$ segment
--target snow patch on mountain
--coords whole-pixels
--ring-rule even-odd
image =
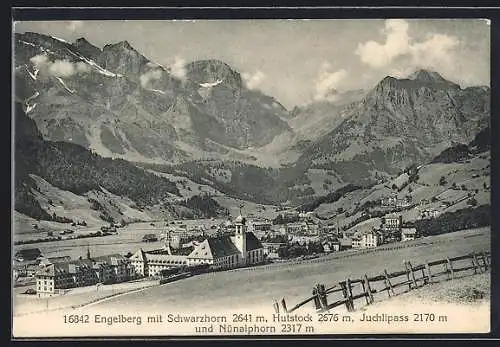
[[[38,70],[35,71],[35,73],[33,73],[29,70],[27,66],[25,64],[25,68],[27,72],[34,81],[36,81],[37,76],[38,72]]]
[[[205,88],[209,88],[219,85],[223,81],[219,79],[215,82],[211,82],[213,83],[207,82],[198,84],[200,85],[200,86]]]
[[[107,70],[103,68],[96,63],[92,60],[80,55],[75,53],[69,49],[67,49],[68,52],[82,60],[93,67],[101,74],[110,77],[123,77],[123,75],[114,73]]]
[[[20,40],[21,43],[34,47],[36,47],[36,45],[30,42],[25,42],[27,41]]]
[[[146,89],[146,90],[162,94],[163,95],[165,95],[165,92],[161,90],[153,89]]]
[[[37,103],[35,103],[32,105],[27,104],[26,107],[26,111],[25,111],[27,115],[30,111],[31,111],[36,107]]]
[[[66,90],[73,94],[74,92],[75,94],[75,90],[70,89],[60,77],[56,77],[57,80],[64,86]]]

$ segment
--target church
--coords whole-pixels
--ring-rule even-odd
[[[168,246],[164,249],[147,251],[141,249],[129,258],[135,269],[137,274],[144,276],[153,276],[158,275],[160,271],[169,269],[176,266],[191,266],[203,264],[208,264],[213,269],[229,269],[263,263],[264,259],[264,251],[263,246],[253,232],[247,231],[246,219],[240,215],[234,220],[235,230],[234,235],[225,235],[214,237],[208,237],[201,242],[195,245],[192,251],[186,255],[172,255],[168,250]]]

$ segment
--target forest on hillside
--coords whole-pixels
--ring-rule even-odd
[[[30,192],[31,188],[36,190],[36,186],[29,176],[31,174],[38,175],[56,187],[81,195],[92,190],[97,190],[101,187],[116,195],[128,197],[139,205],[153,205],[174,194],[180,196],[179,192],[174,183],[164,178],[145,171],[124,160],[119,159],[103,158],[79,145],[63,142],[52,142],[44,140],[38,130],[34,121],[29,118],[24,112],[21,105],[16,104],[15,161],[15,209],[34,218],[53,220],[41,208]]]

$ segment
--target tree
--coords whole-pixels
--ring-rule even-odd
[[[337,213],[340,214],[344,212],[344,209],[342,207],[338,207],[340,208],[337,208]]]
[[[394,190],[397,190],[398,188],[396,184],[393,184],[391,188]]]
[[[456,188],[457,190],[457,186],[455,182],[453,182],[451,188],[455,190]]]
[[[441,176],[440,180],[439,181],[439,185],[443,186],[443,184],[444,186],[447,182],[444,176]]]
[[[477,200],[473,197],[471,197],[471,198],[467,200],[467,204],[471,206],[476,206],[477,204]]]

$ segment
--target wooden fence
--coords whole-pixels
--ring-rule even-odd
[[[319,312],[325,312],[345,304],[347,310],[351,312],[355,310],[355,301],[363,298],[367,305],[373,304],[376,295],[383,293],[389,297],[403,293],[433,283],[488,271],[491,264],[491,252],[479,252],[456,257],[437,260],[414,266],[408,261],[404,261],[404,269],[391,273],[384,269],[381,274],[369,278],[366,274],[360,278],[348,278],[330,287],[326,287],[322,284],[316,284],[312,290],[312,296],[300,302],[288,310],[284,297],[280,302],[274,301],[274,309],[276,313],[292,313],[309,302],[313,302],[314,308]]]

